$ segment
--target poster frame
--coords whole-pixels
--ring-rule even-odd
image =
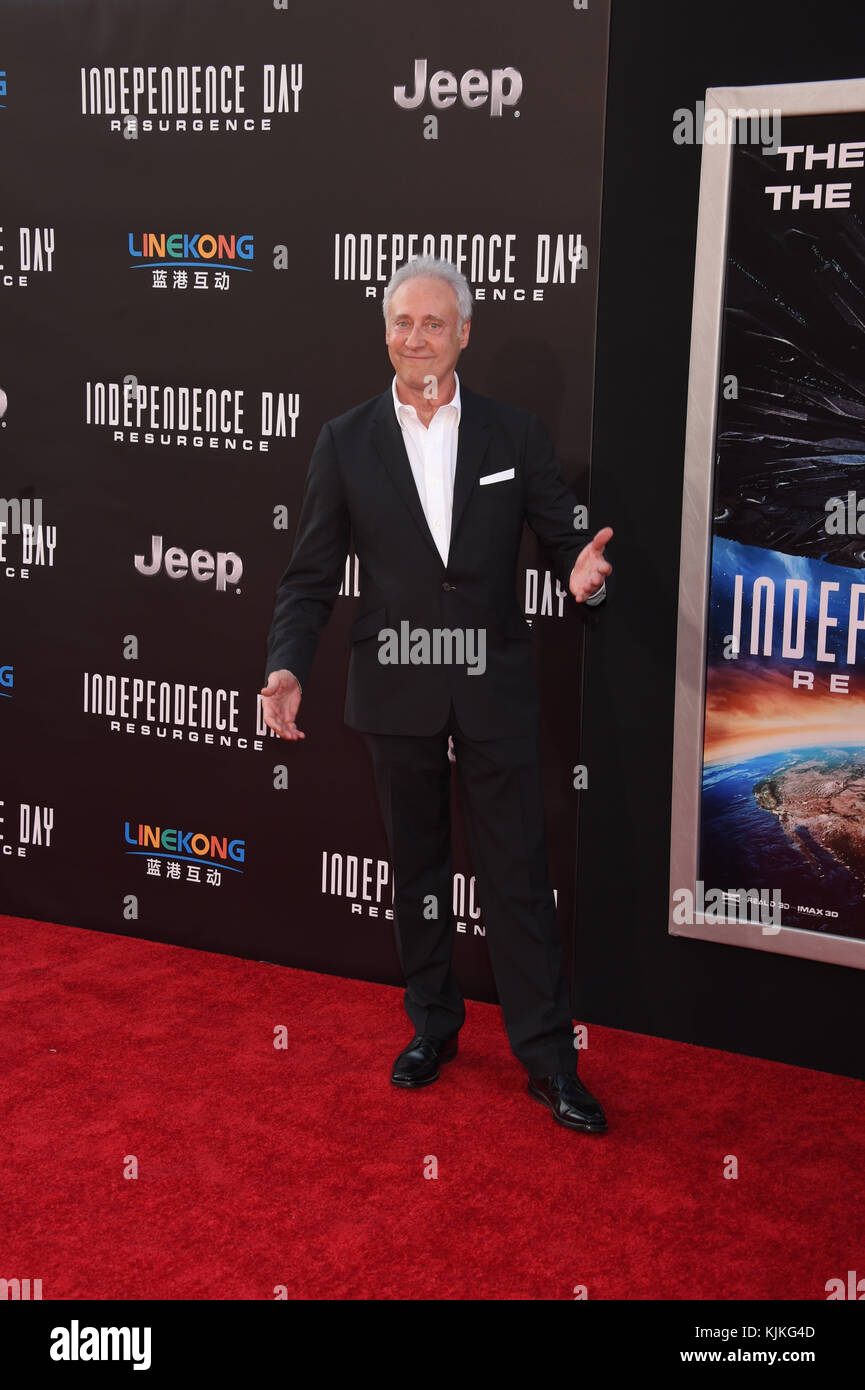
[[[690,354],[681,535],[674,725],[668,934],[750,948],[865,969],[865,940],[788,926],[768,926],[760,921],[674,922],[675,894],[686,888],[697,896],[699,862],[709,590],[712,549],[712,510],[723,319],[733,143],[729,140],[713,142],[708,128],[718,129],[717,111],[763,111],[783,116],[865,112],[865,78],[743,87],[711,87],[705,93],[702,152]]]

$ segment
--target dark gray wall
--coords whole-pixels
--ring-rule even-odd
[[[747,85],[865,76],[865,11],[860,4],[805,0],[737,0],[715,9],[680,0],[652,6],[637,0],[613,0],[607,119],[591,521],[615,526],[616,595],[601,623],[588,633],[582,759],[589,767],[589,789],[581,793],[575,1005],[580,1019],[853,1076],[865,1076],[861,1035],[865,998],[865,972],[778,955],[668,936],[667,932],[669,843],[679,541],[691,306],[700,164],[700,148],[673,144],[673,111],[696,105],[710,85]]]

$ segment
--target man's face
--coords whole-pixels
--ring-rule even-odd
[[[439,384],[453,371],[461,351],[469,343],[470,319],[459,329],[459,315],[455,290],[441,278],[418,276],[405,281],[393,294],[390,302],[386,330],[386,341],[391,362],[400,384],[413,391],[423,391],[432,375]]]

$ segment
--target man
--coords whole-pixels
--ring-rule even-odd
[[[607,527],[584,546],[574,530],[576,502],[564,483],[551,443],[534,415],[469,392],[454,370],[471,332],[472,297],[465,277],[446,261],[418,257],[394,273],[383,298],[387,349],[396,375],[386,392],[324,425],[312,455],[292,558],[277,590],[262,706],[268,726],[289,742],[305,738],[296,721],[320,632],[331,614],[352,542],[360,562],[360,613],[352,625],[345,722],[364,734],[370,752],[393,866],[396,938],[406,982],[405,1005],[416,1034],[397,1059],[390,1080],[397,1086],[416,1089],[438,1080],[440,1064],[455,1057],[466,1006],[451,967],[453,939],[448,739],[453,743],[458,781],[495,979],[511,1047],[529,1074],[528,1089],[566,1127],[595,1133],[607,1128],[603,1110],[577,1076],[567,987],[546,855],[538,729],[540,711],[527,625],[516,600],[517,553],[526,520],[553,555],[557,575],[578,602],[600,602],[611,570],[603,551],[613,532]]]

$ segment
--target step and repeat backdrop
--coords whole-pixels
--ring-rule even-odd
[[[417,253],[443,255],[464,269],[477,300],[471,340],[458,370],[469,387],[538,412],[556,441],[567,480],[587,503],[608,6],[571,0],[411,3],[382,0],[359,8],[326,0],[149,0],[3,0],[0,4],[0,596],[0,912],[374,980],[400,981],[392,924],[392,878],[366,748],[342,722],[349,627],[359,592],[353,554],[303,700],[304,744],[284,744],[265,728],[258,695],[275,586],[289,558],[310,452],[323,422],[390,386],[380,298],[391,272]],[[586,791],[579,746],[582,620],[528,531],[518,576],[520,603],[532,623],[544,708],[544,756],[553,881],[567,950],[572,937],[578,800]],[[482,915],[455,803],[456,968],[469,996],[494,999]]]

